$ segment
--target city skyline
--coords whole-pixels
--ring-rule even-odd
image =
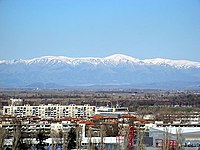
[[[23,59],[29,59],[44,56],[56,56],[79,57],[104,57],[116,54],[125,54],[139,59],[160,58],[176,59],[196,61],[200,62],[200,47],[199,43],[200,35],[200,19],[198,15],[200,11],[200,1],[196,0],[192,1],[183,0],[167,1],[128,1],[124,2],[120,1],[80,1],[76,2],[72,1],[22,1],[0,1],[0,60]]]

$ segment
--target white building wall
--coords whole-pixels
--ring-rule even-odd
[[[77,105],[73,104],[71,105],[66,106],[62,105],[46,105],[32,106],[28,105],[24,106],[4,106],[3,109],[3,115],[16,115],[17,117],[30,116],[39,116],[43,118],[56,118],[71,117],[78,118],[76,117],[87,118],[95,114],[96,106],[84,105]]]

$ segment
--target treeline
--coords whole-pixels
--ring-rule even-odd
[[[71,104],[88,104],[98,106],[108,106],[115,107],[116,105],[124,107],[135,106],[169,106],[185,106],[200,107],[200,94],[190,93],[168,93],[170,92],[160,93],[126,93],[98,93],[94,92],[86,93],[70,93],[70,92],[66,94],[64,93],[44,93],[46,94],[38,93],[23,93],[23,94],[11,92],[12,93],[0,93],[0,102],[1,106],[6,105],[6,102],[11,98],[19,98],[23,99],[24,104],[50,104],[48,103],[57,104],[62,104],[66,105]]]

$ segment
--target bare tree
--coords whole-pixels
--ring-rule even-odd
[[[103,150],[104,148],[104,139],[105,133],[105,129],[104,125],[101,125],[100,128],[100,135],[101,139],[100,144],[100,150]]]
[[[92,146],[91,135],[91,129],[89,127],[88,132],[88,138],[89,136],[88,141],[88,150],[92,150]]]
[[[14,126],[13,137],[12,150],[19,150],[19,146],[21,135],[21,121],[20,121],[16,118],[15,117],[14,122],[16,125]]]
[[[58,142],[59,135],[57,131],[55,130],[51,130],[51,135],[50,133],[52,140],[52,150],[56,150],[56,145],[59,141]]]
[[[82,129],[81,126],[77,126],[79,127],[76,127],[76,148],[77,150],[81,149],[82,133]]]
[[[140,130],[140,127],[137,131],[137,139],[136,146],[136,150],[144,150],[143,139],[143,133],[144,135],[143,131]]]
[[[183,144],[182,146],[183,139],[182,134],[182,130],[183,129],[179,128],[178,129],[176,132],[176,150],[183,150]]]
[[[128,143],[129,145],[128,141],[129,143],[129,138],[128,140],[129,136],[128,138],[129,132],[130,131],[128,127],[126,127],[125,130],[126,131],[124,135],[124,143],[123,148],[124,150],[128,150]]]
[[[162,150],[168,150],[170,145],[170,139],[169,134],[169,130],[170,129],[166,128],[163,134],[164,134],[164,136],[162,146]]]
[[[68,142],[69,142],[68,137],[69,128],[65,133],[64,131],[62,135],[63,137],[63,150],[67,150]]]
[[[6,130],[2,128],[0,128],[0,149],[3,149],[5,136],[6,136]]]

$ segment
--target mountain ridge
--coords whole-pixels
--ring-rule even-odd
[[[140,88],[140,87],[155,88],[200,88],[200,62],[196,62],[185,60],[175,60],[156,58],[158,59],[146,59],[142,60],[125,55],[120,54],[116,54],[107,57],[101,58],[95,57],[77,58],[73,58],[62,56],[45,56],[37,58],[26,60],[12,60],[8,61],[4,60],[0,61],[0,87],[29,87],[58,88],[62,88],[70,86],[81,86],[100,85],[104,86],[111,85],[119,87]]]
[[[173,66],[177,68],[180,67],[184,67],[188,68],[189,67],[193,67],[200,68],[200,62],[185,60],[177,60],[160,58],[148,59],[139,59],[129,56],[121,54],[115,54],[110,56],[101,58],[99,57],[75,57],[55,56],[44,56],[36,58],[25,60],[21,59],[17,60],[4,60],[0,61],[0,64],[9,64],[24,63],[28,64],[37,63],[47,63],[45,64],[52,63],[63,63],[76,65],[82,63],[88,63],[96,65],[102,63],[111,63],[111,62],[116,64],[123,63],[127,63],[127,62],[131,63],[155,65],[168,65]]]

